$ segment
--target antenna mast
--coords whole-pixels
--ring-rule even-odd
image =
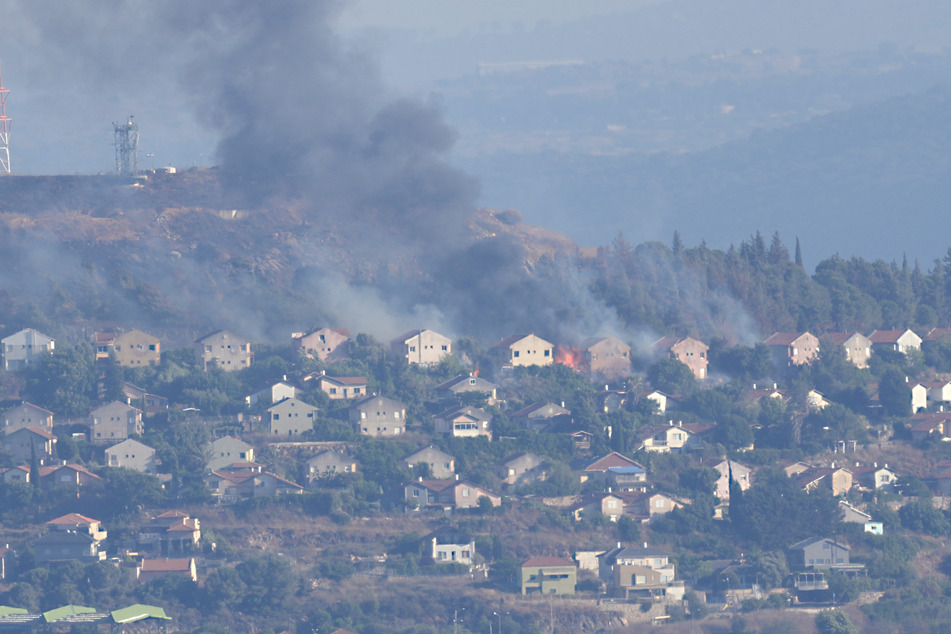
[[[116,175],[121,176],[128,176],[135,177],[138,173],[138,144],[139,138],[137,125],[133,120],[133,116],[130,115],[126,123],[114,123],[116,159]]]
[[[11,166],[9,152],[9,135],[11,119],[6,115],[5,108],[6,95],[11,91],[3,87],[2,78],[0,74],[0,173],[11,174]]]

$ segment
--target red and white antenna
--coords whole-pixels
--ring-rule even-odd
[[[6,95],[10,92],[9,89],[4,88],[2,81],[2,74],[0,74],[0,173],[11,174],[11,166],[9,152],[9,135],[11,119],[6,115],[5,106]]]

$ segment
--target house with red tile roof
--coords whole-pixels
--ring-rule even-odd
[[[344,376],[334,377],[326,375],[322,375],[317,381],[318,388],[329,396],[330,400],[343,400],[357,398],[362,398],[367,395],[368,381],[366,377],[360,377]]]
[[[184,576],[197,583],[197,570],[194,558],[156,559],[143,559],[136,570],[136,578],[142,582],[146,582],[169,575]]]
[[[868,337],[872,344],[873,350],[892,350],[905,354],[910,350],[921,350],[922,339],[910,329],[903,330],[877,330],[872,333]]]
[[[790,366],[808,364],[817,358],[820,344],[817,337],[808,332],[799,333],[795,332],[776,332],[763,342],[770,350],[777,364]]]
[[[38,460],[47,460],[52,457],[54,446],[57,440],[55,436],[47,430],[31,427],[20,428],[13,432],[0,437],[0,449],[12,455],[16,462],[29,462],[35,453]]]

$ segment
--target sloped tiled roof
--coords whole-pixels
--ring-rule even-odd
[[[522,567],[534,567],[557,566],[576,566],[575,562],[570,559],[558,557],[535,556],[537,557],[532,557],[522,563]]]

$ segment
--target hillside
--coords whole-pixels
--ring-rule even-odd
[[[55,332],[93,328],[114,323],[139,323],[176,342],[189,341],[203,331],[224,327],[239,329],[260,340],[283,340],[289,331],[327,319],[344,320],[350,309],[338,303],[348,294],[372,293],[380,314],[377,328],[363,316],[365,331],[384,334],[419,324],[390,323],[404,307],[432,294],[431,283],[439,262],[502,240],[518,248],[518,261],[511,263],[521,276],[542,259],[562,259],[578,248],[563,235],[522,224],[518,212],[475,211],[462,232],[437,244],[420,245],[406,234],[406,227],[378,216],[373,219],[373,233],[364,218],[318,213],[304,200],[271,198],[257,206],[243,205],[223,194],[216,170],[190,170],[181,174],[159,175],[138,182],[110,177],[0,177],[0,255],[3,265],[4,323],[15,325],[29,321]],[[390,302],[389,292],[398,293],[399,299]]]

